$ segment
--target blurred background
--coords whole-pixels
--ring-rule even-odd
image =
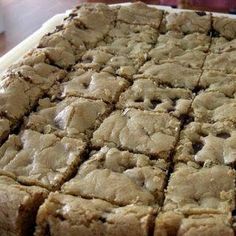
[[[56,14],[60,13],[77,5],[81,3],[87,1],[79,0],[0,0],[0,33],[0,56],[4,54],[23,40],[28,36],[38,29],[44,22]],[[148,0],[143,2],[151,4],[170,5],[168,6],[183,8],[201,10],[229,13],[236,14],[236,0],[158,0]],[[106,0],[102,0],[98,2],[112,3],[129,2],[125,0],[116,0],[110,1]],[[98,1],[93,0],[92,0],[86,2],[96,2]]]

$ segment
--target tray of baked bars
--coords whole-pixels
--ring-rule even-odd
[[[206,12],[182,11],[136,3],[125,5],[85,4],[53,18],[38,31],[1,58],[0,109],[0,236],[83,235],[123,236],[164,235],[234,235],[235,199],[236,121],[236,20],[227,15],[219,15]]]

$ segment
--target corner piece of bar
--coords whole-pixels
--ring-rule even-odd
[[[34,232],[35,220],[39,206],[43,203],[48,194],[47,190],[40,187],[32,186],[25,186],[21,185],[12,179],[4,176],[0,176],[0,235],[15,236],[15,235],[20,236],[30,235]]]
[[[162,11],[157,9],[157,8],[147,6],[147,5],[141,2],[137,2],[139,3],[133,3],[127,6],[121,6],[118,12],[117,20],[125,22],[131,24],[148,25],[152,26],[157,29],[160,25],[163,13]]]
[[[58,189],[77,169],[83,157],[86,145],[82,140],[65,137],[61,138],[58,137],[53,134],[43,134],[30,130],[25,130],[18,135],[10,135],[7,141],[0,147],[0,173],[15,178],[20,182],[29,185],[36,185],[44,187],[50,190]]]
[[[217,236],[234,236],[234,233],[232,225],[232,221],[231,217],[227,215],[213,214],[199,214],[187,216],[178,212],[174,212],[170,211],[171,212],[161,213],[156,219],[155,228],[154,232],[154,236],[171,236],[175,235],[188,236],[199,236],[197,235],[206,236],[212,235]]]

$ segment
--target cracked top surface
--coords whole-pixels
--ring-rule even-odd
[[[43,225],[47,224],[52,234],[63,235],[77,235],[80,231],[80,235],[97,236],[101,235],[108,236],[113,236],[126,235],[128,231],[130,236],[143,236],[147,235],[151,227],[155,212],[152,207],[133,205],[128,205],[123,207],[119,207],[102,200],[96,199],[85,199],[68,195],[61,194],[57,192],[49,194],[49,197],[40,208],[37,220],[38,225],[44,226]],[[36,230],[36,235],[41,236],[45,235],[47,229],[39,226]]]
[[[219,54],[221,53],[235,51],[236,49],[236,39],[229,40],[223,37],[215,37],[217,38],[212,38],[210,49],[211,52],[214,53],[219,53]]]
[[[130,24],[149,25],[155,27],[153,28],[158,28],[160,24],[162,17],[162,11],[152,7],[149,7],[145,4],[141,2],[137,2],[137,3],[130,4],[129,6],[121,6],[118,12],[118,16],[117,17],[118,21],[122,21]]]
[[[108,5],[100,3],[92,4],[87,3],[80,6],[77,9],[73,10],[72,17],[67,19],[67,21],[74,21],[77,23],[78,27],[81,26],[81,28],[90,29],[96,32],[96,31],[100,32],[104,34],[107,33],[110,28],[112,24],[116,20],[117,12],[116,8],[109,7]]]
[[[141,25],[129,24],[122,22],[118,21],[115,26],[115,27],[110,30],[108,34],[108,37],[111,37],[112,39],[117,38],[127,38],[142,42],[151,43],[157,42],[156,41],[158,35],[157,30],[148,25]]]
[[[51,86],[57,81],[61,80],[65,76],[65,72],[53,66],[48,65],[41,62],[32,66],[24,64],[19,67],[13,68],[4,76],[0,82],[0,115],[9,118],[13,123],[17,123],[17,121],[23,117],[27,112],[29,112],[43,94],[48,91]]]
[[[112,45],[106,46],[104,45],[88,51],[83,55],[81,62],[75,65],[75,70],[84,70],[91,69],[98,72],[103,71],[101,72],[106,72],[115,76],[120,76],[126,78],[131,79],[136,72],[140,63],[144,61],[145,56],[145,52],[142,53],[142,49],[139,50],[138,48],[134,49],[134,53],[138,55],[136,58],[134,54],[134,58],[127,57],[129,54],[129,52],[125,53],[123,51],[127,51],[133,50],[132,45],[134,45],[134,41],[127,49],[128,45],[123,46],[118,44],[120,46]]]
[[[105,145],[114,146],[127,149],[135,152],[139,152],[152,155],[166,159],[167,159],[170,153],[173,149],[176,141],[179,130],[179,121],[167,114],[159,114],[152,112],[142,111],[134,109],[127,109],[123,111],[118,110],[114,112],[107,118],[104,121],[98,129],[94,132],[92,140],[92,144],[97,147]]]
[[[32,86],[32,85],[21,78],[18,76],[12,75],[6,77],[2,80],[0,82],[0,115],[10,119],[14,121],[20,119],[25,115],[23,114],[27,113],[37,100],[42,94],[41,90],[35,86]]]
[[[18,179],[20,181],[27,184],[34,184],[46,187],[46,188],[51,189],[56,188],[62,184],[64,179],[68,178],[72,171],[81,160],[81,155],[85,148],[85,143],[78,139],[74,139],[65,137],[60,139],[53,134],[41,134],[35,131],[29,130],[25,130],[21,135],[11,135],[5,143],[0,147],[0,172]]]
[[[207,34],[210,30],[211,26],[211,15],[209,14],[198,14],[197,12],[183,11],[184,12],[176,13],[171,13],[167,14],[164,20],[165,24],[166,30],[171,31],[177,31],[185,33],[192,33],[196,32],[203,33]]]
[[[126,151],[120,151],[115,148],[111,148],[103,147],[100,151],[92,155],[89,159],[80,166],[77,174],[74,178],[67,182],[62,186],[62,191],[68,194],[80,196],[87,198],[99,198],[118,205],[125,205],[135,203],[143,204],[146,205],[161,204],[164,196],[164,190],[167,174],[167,163],[163,160],[152,160],[147,156],[140,154],[136,154]]]
[[[213,29],[218,32],[222,36],[229,39],[233,39],[236,38],[236,20],[228,17],[213,17]]]
[[[226,96],[233,97],[236,91],[236,75],[232,74],[227,74],[223,72],[220,71],[204,70],[199,82],[200,87],[202,87],[208,91],[217,91],[225,94]]]
[[[98,41],[103,39],[106,34],[113,25],[116,18],[116,9],[110,7],[104,4],[84,4],[77,9],[73,11],[66,20],[63,27],[62,32],[62,36],[71,42],[78,47],[84,44],[89,48],[94,47]]]
[[[56,81],[59,81],[64,78],[66,74],[65,71],[61,70],[54,66],[47,64],[46,54],[41,51],[34,50],[30,52],[22,59],[16,64],[11,67],[10,68],[3,77],[0,84],[1,90],[0,94],[1,98],[1,103],[0,107],[1,113],[5,113],[10,119],[20,119],[35,103]]]
[[[68,74],[68,81],[62,84],[61,85],[61,89],[62,97],[75,96],[81,96],[89,98],[97,99],[101,99],[109,103],[116,102],[118,98],[120,93],[129,85],[127,81],[121,77],[115,76],[106,72],[99,72],[99,73],[92,71],[88,71],[82,74],[76,71]]]
[[[223,236],[233,236],[234,234],[233,230],[231,227],[230,219],[227,215],[213,214],[200,214],[185,216],[182,213],[172,212],[161,213],[156,219],[156,225],[155,227],[154,236],[165,235],[172,235],[191,236],[195,236],[202,235],[206,236],[210,235]]]
[[[164,204],[163,211],[170,211],[177,210],[186,214],[223,213],[228,214],[234,209],[235,205],[234,195],[235,183],[235,171],[227,166],[221,166],[217,165],[209,167],[201,167],[197,168],[193,165],[180,164],[175,165],[175,170],[171,175],[167,189],[167,192]]]
[[[211,92],[202,92],[198,95],[197,95],[193,101],[192,106],[192,114],[194,118],[195,121],[202,122],[207,122],[211,123],[219,121],[231,121],[235,123],[236,121],[236,99],[228,97],[224,94],[219,92],[215,92],[213,91]]]
[[[166,86],[169,87],[177,87],[182,88],[193,89],[197,84],[201,74],[201,70],[199,69],[194,69],[188,68],[176,63],[167,63],[159,65],[155,64],[156,63],[152,60],[147,62],[140,68],[139,73],[133,77],[136,79],[140,78],[138,79],[147,78],[153,80],[158,84],[168,85]]]
[[[223,37],[218,37],[216,38],[212,38],[212,42],[211,44],[210,51],[211,53],[207,56],[206,61],[204,65],[204,68],[214,70],[222,71],[228,73],[234,73],[236,72],[235,68],[236,54],[236,39],[230,40],[227,39]]]
[[[53,133],[60,136],[65,136],[81,138],[85,139],[89,138],[93,130],[102,122],[103,118],[107,115],[111,108],[105,103],[100,100],[93,100],[81,98],[71,97],[72,98],[67,98],[58,103],[51,103],[47,98],[39,101],[40,106],[38,112],[32,113],[25,122],[25,126],[30,129],[35,130],[39,132],[46,133]]]
[[[118,38],[116,39],[112,39],[109,41],[104,43],[106,44],[104,45],[101,43],[98,48],[103,51],[112,54],[116,56],[123,56],[131,59],[135,62],[139,62],[139,65],[143,63],[146,59],[149,51],[152,47],[152,44],[147,43],[143,41],[141,42],[137,42],[136,39],[122,38]],[[110,63],[112,63],[111,58],[109,62]]]
[[[128,88],[125,92],[120,95],[119,102],[117,105],[119,107],[130,107],[153,111],[162,112],[166,112],[178,117],[182,115],[187,114],[191,104],[192,94],[190,90],[177,88],[163,88],[159,87],[154,81],[147,79],[138,79],[140,80],[135,80],[132,86]]]
[[[183,50],[196,50],[200,51],[207,52],[210,45],[211,39],[208,35],[196,32],[195,33],[187,34],[182,33],[177,31],[169,31],[164,34],[160,34],[158,38],[156,46],[165,45],[174,45],[182,49]]]
[[[201,123],[193,122],[186,126],[184,130],[180,133],[180,140],[176,148],[176,153],[175,158],[174,156],[175,161],[185,161],[183,162],[191,161],[195,161],[200,163],[204,163],[211,162],[222,164],[234,164],[236,160],[235,152],[236,134],[236,130],[234,126],[231,122],[220,122],[212,124],[205,123]]]
[[[204,69],[206,69],[220,71],[227,73],[236,73],[235,62],[236,64],[236,50],[234,51],[225,52],[218,54],[220,53],[212,53],[207,56],[204,65]]]
[[[169,63],[178,63],[187,67],[196,68],[201,68],[205,59],[206,55],[205,53],[199,50],[184,50],[179,47],[175,45],[168,44],[166,45],[161,45],[157,46],[149,52],[149,57],[158,64]]]
[[[204,34],[196,33],[185,35],[179,32],[170,31],[165,34],[161,34],[158,39],[157,43],[154,48],[150,50],[149,54],[149,58],[155,61],[155,63],[160,64],[169,62],[173,62],[181,64],[187,67],[197,68],[201,68],[202,66],[208,50],[210,42],[210,37]]]

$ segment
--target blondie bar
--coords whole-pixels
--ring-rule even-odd
[[[163,200],[168,168],[168,164],[163,160],[152,160],[147,156],[140,154],[136,154],[126,151],[120,151],[115,148],[110,148],[104,147],[98,152],[94,153],[91,157],[80,166],[77,174],[74,178],[67,182],[62,186],[62,191],[68,194],[85,197],[86,198],[98,198],[117,205],[123,206],[135,203],[146,205],[161,205]]]
[[[127,109],[124,111],[118,110],[114,112],[107,118],[103,122],[99,128],[94,132],[92,140],[92,145],[95,147],[101,147],[107,145],[112,147],[116,147],[129,150],[134,152],[138,152],[149,155],[153,155],[155,158],[159,158],[169,159],[169,156],[173,150],[174,147],[177,140],[180,126],[180,122],[176,118],[172,117],[168,114],[160,114],[152,112],[145,111],[141,111],[136,109]]]

